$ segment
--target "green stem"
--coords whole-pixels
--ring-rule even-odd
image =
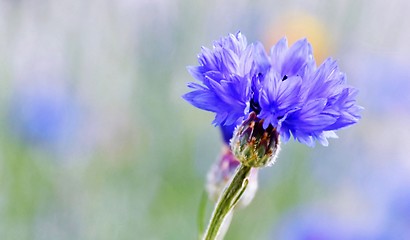
[[[212,214],[211,219],[209,223],[203,238],[205,240],[214,240],[218,236],[219,230],[227,215],[233,208],[239,200],[245,190],[248,183],[248,178],[251,168],[251,167],[240,165],[237,170],[231,182],[225,189],[218,201]]]

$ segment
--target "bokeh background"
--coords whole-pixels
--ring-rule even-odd
[[[259,177],[259,189],[253,201],[246,209],[237,210],[225,239],[410,239],[410,40],[409,1],[358,0],[302,1],[258,1],[119,0],[115,1],[93,0],[0,0],[0,239],[12,240],[35,239],[196,239],[198,235],[198,210],[208,171],[220,152],[222,142],[218,130],[211,125],[213,114],[199,110],[184,102],[180,96],[188,91],[186,83],[193,80],[184,67],[197,64],[196,57],[202,45],[211,47],[214,39],[241,30],[251,43],[260,40],[268,49],[285,34],[291,43],[305,36],[312,42],[316,58],[319,63],[329,56],[337,59],[350,84],[360,89],[358,101],[365,109],[360,124],[338,132],[339,139],[331,140],[329,147],[318,146],[313,149],[292,141],[284,145],[278,161],[273,167],[261,170]],[[207,221],[213,204],[209,200],[205,217]]]

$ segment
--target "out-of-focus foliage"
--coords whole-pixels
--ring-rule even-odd
[[[225,239],[302,239],[311,230],[320,232],[317,225],[304,224],[304,220],[330,223],[325,235],[343,233],[359,239],[381,237],[385,239],[401,239],[410,235],[410,213],[408,203],[410,160],[408,148],[410,141],[409,83],[410,79],[410,26],[405,17],[410,8],[408,1],[335,1],[203,1],[130,1],[65,0],[55,1],[2,0],[0,7],[0,239],[193,239],[197,237],[197,214],[208,171],[219,152],[222,142],[217,128],[211,126],[212,114],[195,109],[179,97],[187,91],[185,84],[192,79],[186,71],[185,65],[194,65],[201,45],[211,46],[211,40],[241,30],[253,42],[261,38],[267,48],[285,34],[293,41],[306,36],[312,44],[320,62],[329,55],[338,59],[341,70],[347,73],[348,82],[360,89],[359,104],[365,107],[362,120],[358,125],[338,132],[340,139],[332,140],[329,147],[308,148],[292,141],[284,145],[276,164],[259,172],[259,191],[248,208],[237,210]],[[212,207],[208,204],[207,218]]]

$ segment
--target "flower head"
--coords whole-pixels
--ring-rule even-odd
[[[239,33],[235,35],[230,35],[215,42],[212,49],[204,48],[198,58],[199,66],[187,68],[192,76],[201,82],[187,84],[193,91],[182,96],[191,104],[201,109],[216,113],[214,124],[222,127],[225,140],[231,137],[233,128],[243,123],[253,111],[262,124],[264,129],[273,128],[286,143],[292,135],[296,140],[313,147],[317,139],[323,146],[328,144],[327,138],[337,137],[333,131],[354,124],[359,120],[361,107],[356,104],[357,90],[347,85],[345,74],[340,72],[336,62],[329,58],[318,67],[313,57],[312,48],[306,39],[299,40],[289,48],[286,38],[282,38],[267,55],[261,43],[247,45],[246,37]]]

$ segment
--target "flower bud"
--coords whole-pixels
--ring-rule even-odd
[[[236,128],[231,143],[231,148],[234,155],[240,162],[246,166],[257,168],[273,165],[278,154],[279,150],[279,134],[276,129],[270,124],[265,130],[263,127],[263,120],[258,119],[255,113],[253,111],[244,122]]]
[[[216,202],[223,191],[225,187],[231,179],[240,163],[235,157],[232,153],[228,146],[224,145],[221,153],[216,162],[212,166],[209,172],[208,171],[206,190],[207,188],[208,195],[211,200]],[[239,201],[235,207],[242,208],[249,205],[256,193],[258,186],[258,178],[257,180],[258,173],[258,169],[252,169],[249,176],[249,182],[245,191]]]

